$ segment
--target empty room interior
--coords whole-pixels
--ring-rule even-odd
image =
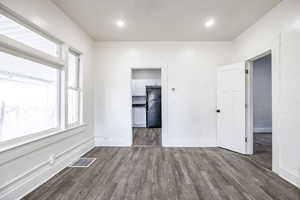
[[[300,0],[185,0],[93,0],[85,1],[63,0],[0,0],[0,200],[126,200],[300,200],[300,92]]]

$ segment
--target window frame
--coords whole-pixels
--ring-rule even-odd
[[[79,128],[84,128],[87,124],[84,123],[82,117],[82,89],[81,74],[82,64],[81,59],[83,54],[79,51],[70,47],[64,42],[58,39],[31,22],[0,3],[0,14],[1,14],[13,20],[23,26],[49,40],[57,44],[58,56],[56,57],[12,39],[0,34],[0,51],[44,65],[57,69],[57,110],[57,127],[51,129],[29,134],[11,139],[6,141],[0,141],[0,152],[6,151],[29,143],[60,134],[66,133],[67,131]],[[78,122],[69,125],[68,122],[68,76],[68,54],[70,50],[79,55],[78,72],[78,88],[79,92],[78,103]]]
[[[31,58],[26,58],[26,56],[21,56],[17,49],[14,53],[14,51],[6,51],[6,49],[2,47],[1,42],[0,44],[0,52],[4,52],[4,53],[18,57],[22,59],[37,63],[46,66],[44,67],[49,67],[55,69],[57,74],[56,79],[57,79],[56,88],[57,86],[56,94],[57,98],[56,101],[57,105],[56,110],[57,123],[56,127],[51,128],[36,132],[26,134],[26,135],[7,140],[8,141],[0,141],[0,147],[1,147],[3,143],[4,145],[8,143],[18,142],[28,138],[32,138],[32,137],[45,134],[49,134],[49,133],[58,131],[60,130],[62,126],[61,121],[61,76],[61,69],[59,69],[55,67],[51,67],[50,65],[46,64],[41,60],[39,61],[38,59],[34,60],[30,59]],[[30,78],[32,77],[27,77]]]
[[[63,41],[62,41],[48,33],[42,29],[37,25],[28,20],[22,16],[16,13],[4,5],[0,3],[0,14],[14,21],[20,25],[23,26],[28,29],[46,39],[56,44],[57,46],[57,53],[56,51],[57,57],[34,48],[19,42],[17,43],[20,43],[35,50],[36,51],[43,53],[51,57],[62,59],[62,49]],[[1,35],[2,37],[9,38],[7,36]],[[9,39],[16,41],[10,38]]]
[[[68,59],[66,60],[69,60],[69,54],[71,54],[77,58],[76,61],[76,73],[75,82],[77,83],[75,87],[69,86],[69,62],[65,62],[67,63],[66,72],[66,82],[65,80],[66,86],[66,106],[67,104],[66,111],[66,127],[71,128],[69,127],[74,127],[79,125],[82,123],[81,114],[81,98],[82,94],[81,79],[81,57],[82,53],[79,51],[71,47],[69,48],[68,49]],[[70,90],[78,92],[77,102],[78,102],[77,108],[78,112],[77,115],[78,120],[72,123],[69,123],[68,113],[69,111],[68,98],[69,100],[69,92]]]

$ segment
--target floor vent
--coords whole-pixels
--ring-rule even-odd
[[[77,168],[86,168],[90,166],[96,159],[97,158],[81,158],[75,162],[74,163],[70,165],[70,167]]]

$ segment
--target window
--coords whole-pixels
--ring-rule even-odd
[[[20,142],[25,143],[29,140],[39,138],[45,134],[51,134],[66,128],[78,125],[81,121],[80,117],[81,111],[80,107],[81,99],[80,76],[79,78],[80,55],[76,51],[63,48],[61,43],[53,37],[44,32],[34,25],[31,24],[8,9],[0,6],[0,147],[4,146],[6,148],[14,145]],[[62,60],[66,53],[67,63]],[[32,48],[25,48],[21,44],[25,45]],[[61,73],[65,68],[66,73]],[[67,76],[62,78],[62,74]]]
[[[27,135],[57,128],[59,127],[58,113],[59,108],[58,99],[58,70],[35,62],[18,57],[2,52],[0,52],[0,132],[0,142]]]
[[[80,90],[79,75],[80,55],[73,51],[70,51],[68,57],[68,125],[71,126],[75,124],[78,124],[80,120]]]
[[[56,43],[50,40],[31,30],[26,27],[7,17],[1,14],[0,15],[0,34],[1,34],[9,38],[24,44],[38,50],[53,56],[58,57],[60,56],[60,46]]]

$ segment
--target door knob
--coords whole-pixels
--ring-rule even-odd
[[[220,113],[220,109],[217,109],[216,112],[219,113]]]

